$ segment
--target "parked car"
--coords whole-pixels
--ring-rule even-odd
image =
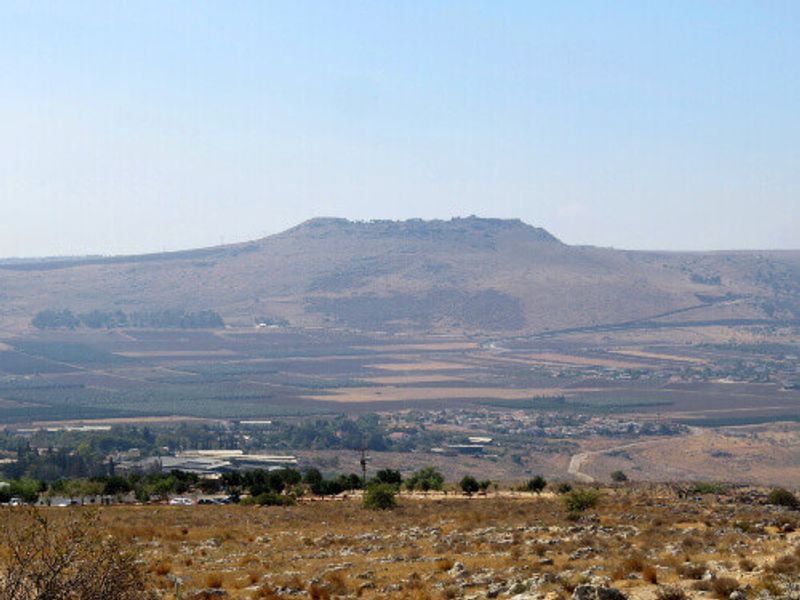
[[[193,502],[190,498],[182,497],[175,497],[169,500],[169,505],[189,506],[193,504]]]

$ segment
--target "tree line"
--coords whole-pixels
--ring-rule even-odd
[[[30,323],[38,329],[44,330],[57,329],[73,329],[84,327],[95,329],[133,328],[206,329],[224,328],[225,324],[221,316],[213,310],[204,310],[193,312],[177,309],[168,309],[149,311],[137,311],[129,314],[119,310],[109,311],[97,310],[76,314],[68,309],[45,309],[37,313]]]
[[[426,467],[417,471],[404,481],[399,471],[388,469],[380,470],[366,480],[356,473],[341,474],[326,478],[317,467],[302,471],[294,469],[231,471],[223,472],[219,478],[206,478],[194,473],[177,470],[167,472],[133,473],[122,475],[99,475],[83,478],[64,477],[50,481],[25,476],[0,482],[0,503],[7,503],[13,499],[29,504],[48,501],[56,497],[73,499],[82,503],[88,499],[91,503],[101,499],[121,499],[131,496],[141,502],[166,499],[170,496],[191,493],[211,495],[225,494],[235,503],[245,496],[247,502],[264,505],[292,503],[297,497],[309,494],[321,497],[338,495],[353,490],[370,489],[375,486],[390,486],[395,493],[403,486],[410,491],[426,491],[443,489],[445,479],[435,467]]]

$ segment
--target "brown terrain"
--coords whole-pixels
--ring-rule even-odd
[[[361,508],[360,497],[302,501],[294,507],[227,506],[121,506],[100,508],[98,528],[137,555],[146,582],[163,600],[227,598],[236,599],[344,598],[449,599],[462,598],[569,599],[581,585],[614,588],[631,600],[707,598],[727,599],[734,592],[767,598],[789,598],[800,571],[800,541],[795,530],[798,513],[764,503],[765,490],[739,488],[689,496],[679,485],[599,488],[597,505],[577,514],[566,511],[564,499],[549,491],[541,495],[507,491],[469,498],[459,494],[402,495],[395,511],[374,511]],[[94,509],[41,509],[53,528]],[[24,525],[27,512],[7,508],[1,509],[5,529]]]
[[[255,317],[281,318],[296,326],[346,327],[363,330],[494,333],[537,333],[574,328],[633,327],[639,322],[678,323],[796,323],[800,315],[800,252],[721,252],[709,253],[639,252],[565,245],[547,232],[518,221],[471,217],[449,221],[353,222],[342,219],[314,219],[282,233],[252,242],[180,252],[124,257],[0,262],[0,325],[7,331],[23,331],[37,311],[48,308],[67,308],[77,312],[93,310],[213,309],[219,312],[230,326],[252,326]]]
[[[493,479],[506,480],[542,473],[552,477],[607,480],[611,471],[622,469],[638,480],[705,479],[800,485],[797,427],[800,398],[800,252],[657,253],[565,245],[545,231],[520,222],[470,217],[448,221],[358,222],[317,218],[283,233],[245,244],[146,256],[0,262],[0,427],[62,422],[173,423],[191,419],[223,424],[239,420],[414,411],[483,411],[477,421],[455,433],[503,438],[506,430],[488,425],[519,413],[512,438],[497,441],[489,457],[443,456],[426,447],[407,453],[386,453],[387,464],[405,471],[435,463],[453,478],[467,470],[491,473]],[[80,328],[39,331],[30,323],[42,309],[68,309],[77,314],[94,310],[217,310],[225,320],[224,329]],[[594,426],[543,435],[531,425],[538,415],[610,415],[611,420],[690,425],[694,434],[650,436],[596,434]],[[290,447],[307,465],[320,458],[345,466],[354,461],[353,452]],[[453,436],[455,432],[423,415],[417,424]]]

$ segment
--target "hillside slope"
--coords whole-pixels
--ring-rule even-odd
[[[252,326],[261,317],[284,319],[297,326],[329,326],[396,331],[534,332],[621,323],[646,319],[702,321],[725,320],[782,321],[800,319],[800,252],[658,253],[565,245],[546,231],[518,221],[470,217],[448,221],[358,222],[328,218],[313,219],[279,234],[249,243],[142,256],[0,263],[0,326],[13,332],[27,328],[37,310],[63,307],[75,312],[118,309],[129,311],[173,308],[218,311],[230,326]]]

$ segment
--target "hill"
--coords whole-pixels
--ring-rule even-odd
[[[625,327],[635,323],[683,322],[776,324],[800,320],[800,251],[742,251],[703,253],[646,252],[566,245],[548,232],[519,221],[471,217],[440,221],[384,221],[356,222],[333,218],[312,219],[282,233],[251,242],[185,251],[134,256],[0,261],[0,327],[17,332],[27,329],[38,310],[65,309],[78,313],[94,310],[153,311],[217,311],[231,326],[251,326],[260,320],[306,327],[341,327],[373,331],[417,331],[483,333],[542,333],[574,328]]]

